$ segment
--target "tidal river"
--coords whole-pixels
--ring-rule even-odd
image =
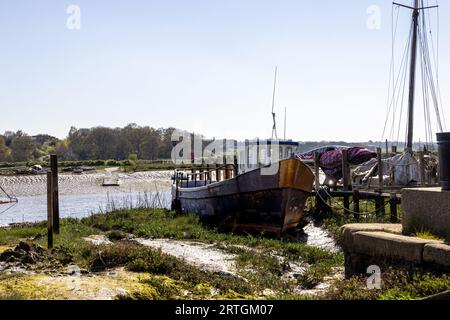
[[[60,214],[61,218],[73,217],[79,218],[111,210],[115,208],[143,206],[170,207],[170,171],[140,172],[129,174],[109,170],[90,173],[80,175],[64,174],[59,175],[59,194]],[[18,197],[18,204],[10,204],[0,205],[0,225],[7,225],[13,223],[17,223],[43,221],[47,219],[46,176],[6,176],[0,177],[0,184],[9,194]],[[101,187],[103,180],[108,178],[119,179],[120,187]]]

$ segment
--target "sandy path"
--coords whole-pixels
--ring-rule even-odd
[[[169,191],[171,183],[170,178],[173,171],[156,171],[129,173],[129,174],[111,170],[107,171],[99,171],[79,175],[69,174],[59,174],[59,188],[60,194],[80,194],[103,193],[106,191],[117,192],[127,192],[131,191],[140,192]],[[42,195],[46,194],[46,175],[35,175],[33,176],[0,176],[0,184],[9,194],[17,196],[27,196]],[[100,185],[102,184],[104,178],[116,178],[120,180],[121,185],[118,187],[109,187],[106,189]]]

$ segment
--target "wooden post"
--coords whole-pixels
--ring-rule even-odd
[[[357,220],[359,220],[360,206],[360,195],[359,190],[354,190],[353,192],[353,196],[354,210],[353,208],[354,214],[354,218]]]
[[[210,171],[211,169],[209,164],[207,164],[206,167],[206,172],[207,170],[206,175],[206,179],[207,181],[211,181],[211,171]]]
[[[398,199],[396,193],[391,193],[389,202],[390,204],[390,219],[391,223],[397,223],[398,221],[398,216],[397,209]]]
[[[216,181],[220,181],[220,174],[219,165],[217,162],[215,165]]]
[[[58,162],[57,155],[53,153],[50,157],[51,170],[52,176],[52,196],[53,218],[53,230],[55,234],[59,234],[60,232],[60,227],[59,206],[59,202],[58,179]]]
[[[53,247],[53,204],[52,197],[53,199],[52,178],[52,174],[51,172],[47,172],[47,227],[48,249],[52,249]]]
[[[348,154],[348,150],[342,150],[342,164],[343,184],[343,190],[345,191],[350,191],[349,175]],[[344,197],[344,209],[347,211],[344,213],[348,213],[350,208],[349,197],[350,196],[346,195]]]
[[[314,166],[315,184],[315,188],[316,192],[318,192],[320,188],[320,181],[319,177],[320,173],[319,168],[320,170],[320,159],[319,154],[317,151],[314,156]]]
[[[239,173],[239,166],[238,159],[237,155],[234,155],[234,177],[236,177]]]
[[[379,185],[380,193],[383,188],[383,171],[382,154],[382,150],[381,148],[377,148],[377,157],[378,173]]]
[[[424,152],[420,151],[422,152],[419,152],[419,158],[420,176],[420,183],[422,186],[426,184],[425,173],[424,153]]]
[[[227,158],[224,154],[223,158],[224,168],[224,174],[225,180],[228,180],[229,178],[229,174],[228,165]]]
[[[377,216],[381,218],[382,217],[384,217],[385,213],[385,202],[383,197],[381,193],[380,194],[380,195],[375,198],[375,202],[376,212]]]
[[[393,156],[397,154],[397,146],[391,146],[391,152]]]

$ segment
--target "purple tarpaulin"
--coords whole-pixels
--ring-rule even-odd
[[[301,160],[314,160],[314,154],[318,153],[320,157],[319,166],[329,178],[333,178],[337,180],[342,179],[342,150],[344,149],[348,150],[348,162],[353,165],[358,165],[366,162],[373,158],[377,158],[377,154],[365,148],[359,147],[346,148],[344,147],[326,147],[326,148],[315,150],[315,151],[306,153],[298,156]]]

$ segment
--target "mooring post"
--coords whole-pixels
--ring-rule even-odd
[[[360,208],[360,194],[359,190],[353,190],[353,194],[354,212],[354,218],[357,220],[359,220]]]
[[[53,230],[55,234],[59,234],[60,232],[60,227],[59,206],[59,202],[58,179],[58,162],[57,155],[53,153],[50,157],[50,162],[52,177],[52,196],[53,218]]]
[[[239,166],[238,159],[237,155],[234,155],[234,177],[236,177],[238,175],[239,169],[238,170]]]
[[[392,156],[395,156],[397,153],[397,146],[391,146],[391,150]]]
[[[47,229],[48,250],[53,248],[53,204],[52,197],[53,199],[52,178],[52,172],[47,172]]]
[[[314,157],[314,168],[315,184],[315,188],[316,192],[318,192],[320,188],[320,181],[319,177],[320,173],[320,154],[317,152],[315,152]]]
[[[398,221],[398,216],[397,209],[398,201],[397,194],[395,193],[391,193],[389,202],[390,204],[390,219],[391,223],[397,223]]]
[[[379,186],[379,191],[381,192],[383,188],[383,178],[384,176],[383,171],[382,154],[382,150],[381,148],[377,148],[377,161]]]
[[[220,181],[220,174],[219,165],[216,161],[215,167],[215,171],[216,179],[217,182]]]
[[[224,172],[223,170],[223,176],[225,180],[228,180],[229,179],[228,170],[228,164],[226,155],[224,155],[223,158],[224,167],[223,168]]]
[[[344,149],[346,150],[342,150],[342,164],[343,184],[343,190],[345,191],[349,191],[350,189],[350,182],[349,184],[350,177],[348,161],[348,150]],[[350,208],[349,196],[348,195],[344,195],[344,208],[346,211],[346,213],[348,213]]]
[[[425,185],[426,185],[425,172],[424,154],[425,153],[421,151],[420,153],[419,151],[419,157],[420,175],[420,182],[422,186]]]
[[[206,167],[206,179],[207,181],[211,181],[211,171],[210,171],[211,169],[209,164],[207,164]]]

